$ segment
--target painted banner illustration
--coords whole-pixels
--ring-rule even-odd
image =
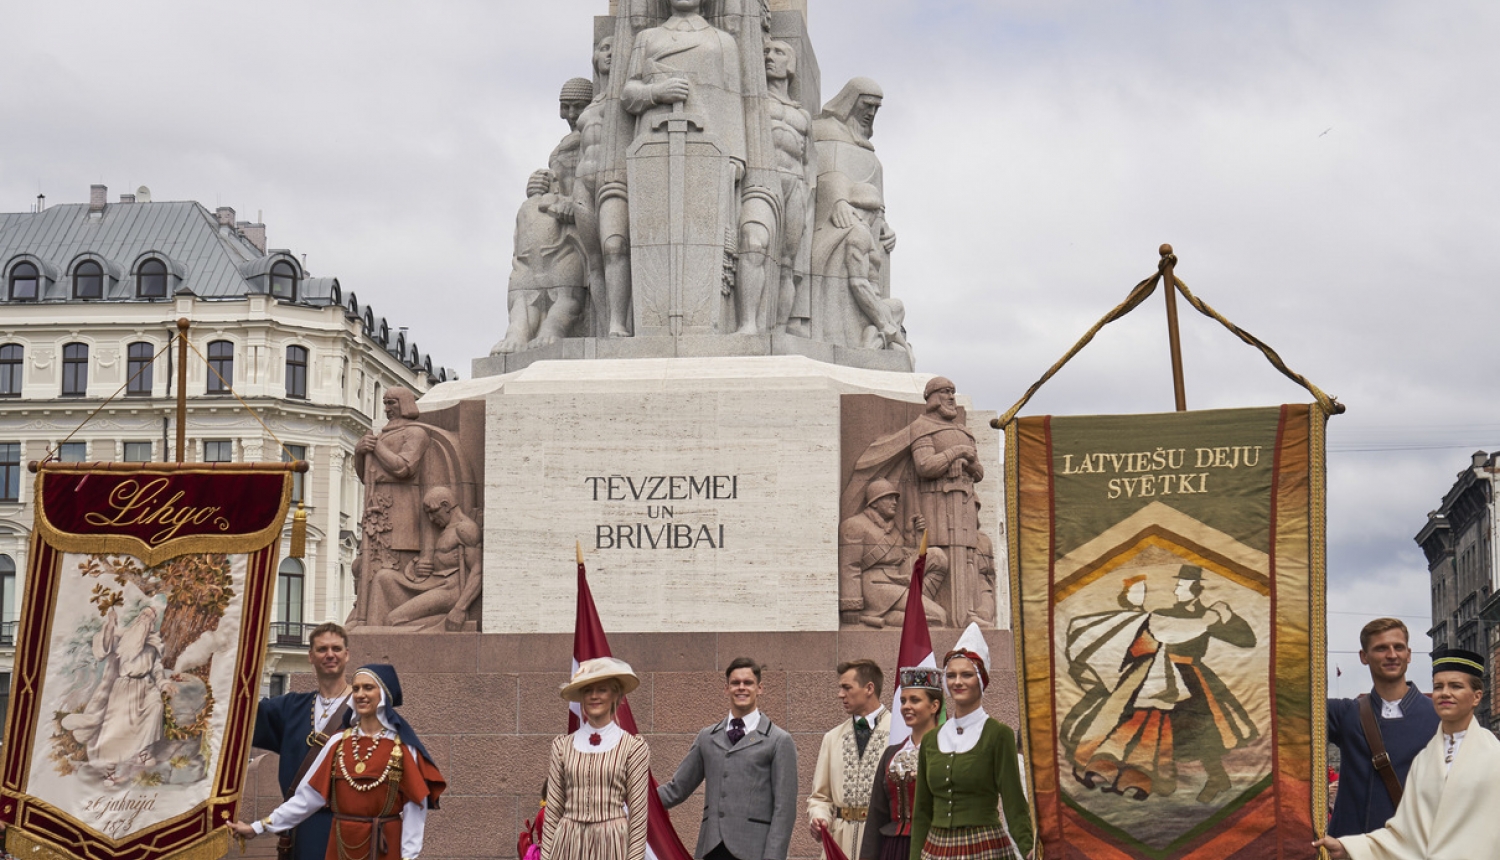
[[[36,522],[30,550],[0,774],[0,811],[7,853],[41,860],[212,860],[223,856],[241,789],[264,655],[279,544],[291,494],[291,464],[158,465],[48,462],[41,467],[36,480]]]
[[[1005,427],[1014,626],[1037,826],[1046,856],[1098,860],[1196,860],[1306,856],[1326,800],[1324,761],[1324,411],[1314,404],[1142,415],[1021,418]]]

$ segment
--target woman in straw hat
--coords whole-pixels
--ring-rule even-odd
[[[415,732],[393,708],[403,702],[399,679],[393,666],[373,663],[356,670],[351,683],[355,724],[330,738],[290,798],[262,820],[249,824],[231,821],[230,828],[238,835],[249,838],[268,831],[279,833],[295,826],[327,805],[333,811],[334,823],[326,854],[327,860],[415,860],[422,851],[427,808],[436,808],[446,783]]]
[[[1032,856],[1033,834],[1029,806],[1023,790],[1015,736],[1010,728],[989,717],[982,708],[982,693],[989,683],[989,650],[976,624],[970,624],[943,662],[945,684],[952,701],[952,717],[937,730],[928,733],[920,747],[909,860],[1012,860]]]
[[[646,849],[649,779],[649,750],[644,740],[621,729],[614,719],[620,700],[640,683],[629,664],[609,656],[582,661],[569,682],[561,687],[562,698],[579,704],[584,720],[578,731],[557,737],[551,747],[541,853],[542,860],[643,860]]]
[[[887,747],[875,773],[884,777],[872,790],[866,826],[859,853],[860,860],[907,860],[910,853],[910,835],[920,747],[924,737],[936,727],[943,705],[942,669],[920,666],[901,668],[898,673],[900,689],[900,713],[909,731],[909,737]]]

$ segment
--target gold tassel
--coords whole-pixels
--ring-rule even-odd
[[[303,558],[305,554],[306,542],[307,516],[302,503],[299,499],[298,505],[293,517],[293,523],[288,556],[292,558]]]

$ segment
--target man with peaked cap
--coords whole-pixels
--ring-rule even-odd
[[[807,803],[810,828],[814,838],[820,838],[824,829],[828,830],[848,858],[857,856],[866,821],[871,793],[877,782],[878,767],[890,735],[891,713],[881,702],[883,673],[874,660],[860,659],[838,664],[838,697],[848,717],[823,736]]]
[[[1385,827],[1366,834],[1342,837],[1325,836],[1313,844],[1327,849],[1334,860],[1471,860],[1494,857],[1500,845],[1500,815],[1496,814],[1495,798],[1500,785],[1500,740],[1472,718],[1483,697],[1484,657],[1465,649],[1440,649],[1432,652],[1433,704],[1441,722],[1439,730],[1412,763],[1401,802]]]

